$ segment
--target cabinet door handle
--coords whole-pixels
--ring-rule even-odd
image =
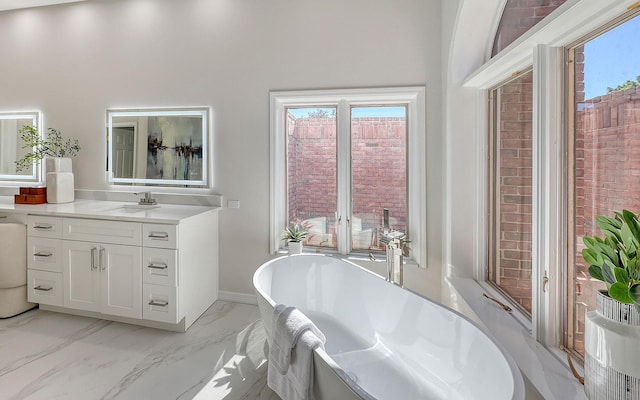
[[[99,260],[100,270],[103,271],[106,269],[106,264],[104,261],[105,248],[101,248],[99,251]]]
[[[39,251],[33,254],[33,255],[37,257],[50,257],[54,254],[50,252],[43,252]]]
[[[91,261],[91,270],[93,271],[97,269],[95,262],[95,257],[97,249],[98,248],[95,247],[91,248],[91,257],[90,255]]]
[[[50,230],[54,227],[52,225],[48,224],[38,224],[33,226],[34,229],[43,230]]]
[[[34,286],[34,290],[43,291],[51,291],[53,288],[54,287],[44,286],[39,285],[35,287]]]
[[[160,300],[150,300],[148,304],[152,306],[158,306],[165,307],[169,305],[168,301]]]
[[[169,234],[165,232],[153,232],[149,233],[148,237],[152,239],[167,239],[169,236]]]
[[[148,268],[152,269],[156,269],[163,270],[167,269],[169,267],[165,264],[156,264],[152,263],[148,265]]]

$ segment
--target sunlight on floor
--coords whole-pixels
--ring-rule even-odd
[[[238,334],[235,343],[235,348],[227,348],[216,363],[221,368],[216,368],[216,372],[210,380],[193,399],[195,400],[207,400],[211,399],[230,400],[240,399],[279,400],[279,397],[266,386],[267,360],[268,348],[266,342],[266,334],[261,320],[257,320]]]

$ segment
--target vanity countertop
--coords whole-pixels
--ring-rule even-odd
[[[219,207],[168,204],[160,204],[153,206],[141,206],[133,202],[125,202],[79,199],[70,203],[29,205],[15,204],[12,196],[0,196],[0,212],[5,212],[40,215],[100,219],[139,222],[173,224],[179,224],[181,220],[207,212],[218,210]]]

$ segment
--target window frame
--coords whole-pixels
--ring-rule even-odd
[[[411,249],[411,257],[420,267],[426,267],[427,254],[426,237],[426,151],[425,86],[411,86],[409,87],[284,91],[270,91],[270,253],[276,254],[282,251],[281,234],[287,220],[287,194],[286,137],[284,133],[286,124],[285,108],[294,107],[307,107],[326,106],[337,107],[336,118],[338,132],[350,132],[350,106],[372,106],[402,104],[407,106],[407,209],[408,235],[412,242]],[[351,175],[350,154],[351,150],[350,135],[338,135],[337,139],[338,145],[338,193],[350,193]],[[347,224],[339,224],[338,253],[347,256],[348,243]],[[351,215],[351,199],[338,196],[338,215]],[[349,156],[340,155],[346,152]]]
[[[533,200],[532,287],[532,320],[528,323],[518,312],[514,313],[515,318],[528,329],[533,339],[541,343],[559,359],[564,359],[564,321],[568,295],[567,284],[571,278],[566,258],[568,237],[567,228],[569,193],[569,154],[568,111],[566,64],[568,48],[607,25],[637,11],[638,3],[632,0],[587,2],[579,0],[569,0],[502,51],[482,65],[463,82],[463,87],[476,89],[477,134],[489,139],[489,90],[533,65],[534,77],[533,122]],[[477,282],[492,295],[504,301],[509,301],[488,283],[488,217],[480,218],[475,232],[478,242],[479,261],[474,265],[474,276]],[[477,207],[487,215],[490,206],[488,168],[488,140],[484,148],[478,150],[478,167],[482,174],[479,187],[482,192],[478,199]]]

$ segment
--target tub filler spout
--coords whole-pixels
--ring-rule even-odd
[[[386,280],[403,287],[403,258],[404,246],[406,242],[406,234],[398,231],[390,231],[392,232],[385,233],[381,236],[380,241],[385,244],[386,248],[387,274]]]

